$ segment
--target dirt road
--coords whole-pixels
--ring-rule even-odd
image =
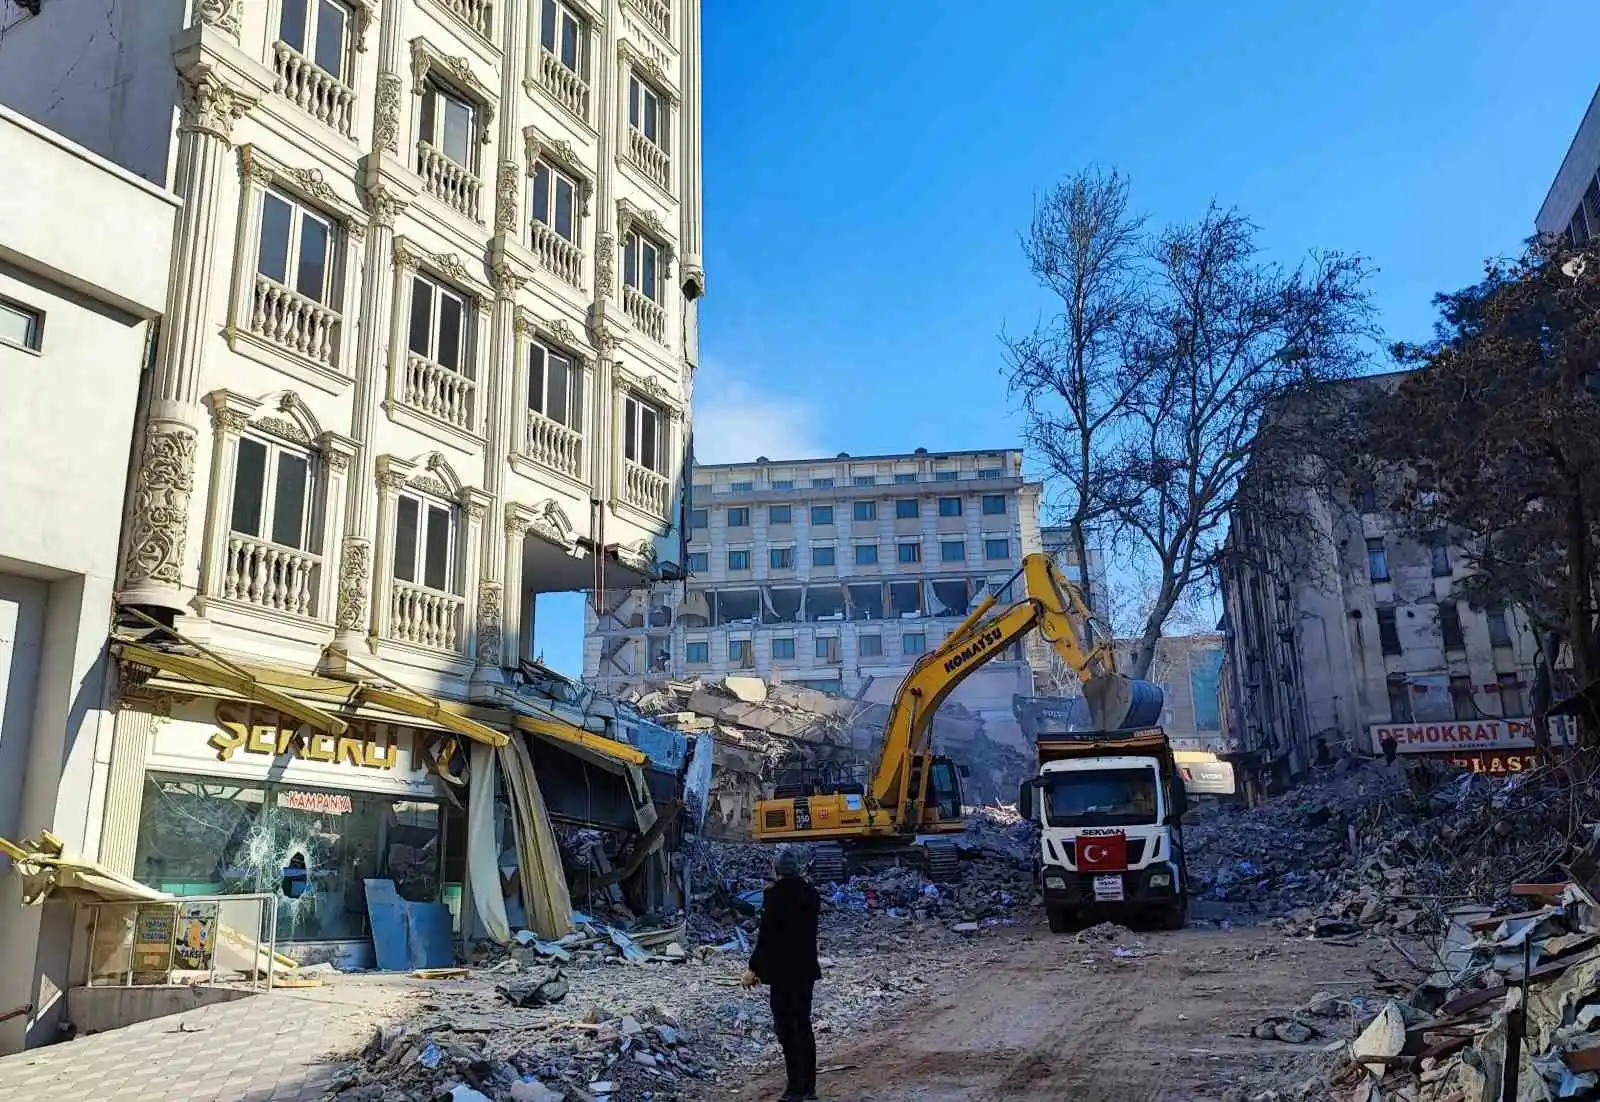
[[[1366,967],[1376,950],[1288,940],[1274,931],[1201,929],[1133,935],[1147,956],[1118,957],[1116,944],[1086,944],[1036,929],[1017,928],[980,935],[969,958],[928,977],[929,996],[864,1034],[819,1036],[822,1098],[874,1102],[970,1102],[994,1099],[1069,1099],[1073,1102],[1213,1102],[1243,1078],[1256,1085],[1274,1076],[1287,1085],[1317,1074],[1316,1053],[1328,1036],[1303,1047],[1255,1039],[1249,1033],[1264,1017],[1301,1006],[1320,990],[1347,995],[1366,993],[1373,979]],[[731,1098],[775,1098],[782,1089],[782,1077],[767,1077]]]

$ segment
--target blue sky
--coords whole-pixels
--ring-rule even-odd
[[[1287,261],[1315,246],[1364,253],[1378,269],[1373,288],[1390,337],[1425,338],[1432,320],[1431,294],[1474,282],[1486,255],[1513,252],[1526,234],[1597,83],[1579,47],[1598,27],[1592,0],[1351,0],[1337,5],[1239,0],[1223,5],[1150,0],[1017,0],[991,8],[942,0],[703,0],[706,299],[694,421],[702,461],[1015,445],[1021,428],[1002,378],[998,332],[1029,327],[1049,304],[1032,284],[1016,245],[1036,194],[1083,165],[1117,166],[1131,177],[1133,204],[1159,222],[1195,218],[1211,199],[1238,206],[1261,225],[1266,248]],[[559,670],[579,674],[582,625],[577,596],[541,601],[537,644]]]

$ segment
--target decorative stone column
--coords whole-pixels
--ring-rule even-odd
[[[524,627],[523,568],[524,542],[531,526],[531,520],[521,506],[509,503],[504,510],[504,549],[502,649],[502,665],[513,668],[519,664],[524,654]]]
[[[212,339],[209,306],[212,301],[222,210],[228,200],[222,189],[231,155],[233,126],[272,86],[272,73],[238,50],[238,0],[202,0],[196,12],[200,21],[175,37],[174,61],[178,70],[181,111],[173,189],[184,201],[174,234],[171,275],[138,467],[133,482],[121,600],[130,605],[186,611],[198,584],[198,567],[188,554],[198,438],[203,416],[199,403],[207,342]]]
[[[481,391],[485,401],[485,439],[483,489],[491,515],[499,516],[504,507],[504,477],[513,441],[512,377],[519,363],[515,297],[524,282],[507,264],[497,263],[492,274],[495,291],[491,322],[490,353]],[[504,594],[501,569],[505,556],[503,528],[491,523],[482,534],[477,597],[478,642],[473,683],[474,695],[494,697],[492,686],[504,683],[502,629]]]
[[[375,543],[375,559],[371,573],[372,610],[370,619],[372,636],[376,639],[386,636],[392,612],[391,594],[393,578],[392,564],[394,555],[394,523],[399,493],[405,485],[410,472],[409,466],[397,466],[378,469],[376,479],[378,492],[377,509],[378,528]]]
[[[682,251],[681,283],[686,300],[692,301],[704,294],[705,277],[702,265],[702,70],[700,40],[700,0],[679,0],[681,7],[681,48],[684,61],[682,70],[683,90],[680,118],[680,213],[681,223],[680,236]],[[691,362],[698,361],[698,348],[693,348]]]

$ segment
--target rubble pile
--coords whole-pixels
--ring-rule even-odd
[[[1511,883],[1541,877],[1555,867],[1566,847],[1571,788],[1547,774],[1525,773],[1506,780],[1418,762],[1395,766],[1352,759],[1322,778],[1252,809],[1216,807],[1185,831],[1197,893],[1204,898],[1241,905],[1275,918],[1289,934],[1328,937],[1362,933],[1438,934],[1445,927],[1444,901],[1503,902]]]

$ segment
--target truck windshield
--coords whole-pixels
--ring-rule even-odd
[[[1052,777],[1047,786],[1048,796],[1045,807],[1048,824],[1054,828],[1092,825],[1139,825],[1156,823],[1157,814],[1157,792],[1155,771],[1149,768],[1068,772]]]

